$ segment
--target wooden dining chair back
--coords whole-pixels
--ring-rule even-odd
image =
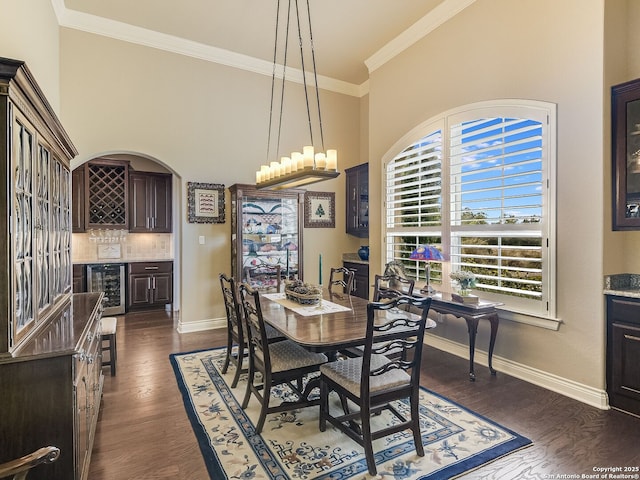
[[[409,296],[413,295],[415,280],[393,275],[378,275],[376,274],[374,278],[374,285],[373,302],[379,302],[385,299],[392,299],[401,295],[405,295]]]
[[[261,405],[261,411],[256,426],[256,433],[261,433],[267,414],[296,410],[305,407],[320,404],[318,399],[309,400],[310,386],[305,390],[304,377],[309,373],[318,371],[320,365],[327,361],[327,357],[323,354],[310,352],[291,340],[269,341],[266,324],[264,320],[258,291],[253,289],[248,284],[244,283],[239,286],[241,304],[243,308],[243,312],[249,349],[249,369],[247,387],[242,404],[243,409],[247,409],[252,393],[257,398]],[[271,390],[274,386],[286,384],[297,397],[295,401],[283,401],[276,405],[270,405]],[[262,383],[258,385],[256,373],[260,373]]]
[[[334,289],[341,288],[343,293],[350,295],[353,290],[353,284],[355,276],[355,271],[343,267],[338,268],[330,268],[330,279],[328,289],[331,294],[339,292],[334,292]]]
[[[319,428],[325,432],[327,421],[364,447],[369,474],[377,475],[372,441],[408,429],[412,431],[417,455],[425,456],[421,438],[419,417],[420,369],[425,329],[429,320],[427,316],[431,301],[430,297],[420,298],[400,296],[387,302],[372,302],[367,305],[367,328],[363,356],[331,362],[321,366],[321,391]],[[347,398],[357,405],[358,411],[352,412],[341,409],[339,413],[335,405],[336,414],[332,414],[329,404],[329,395],[332,391],[337,393],[340,399]],[[377,429],[372,428],[372,416],[384,410],[389,411],[397,421],[381,422]],[[391,402],[407,398],[410,402],[410,415],[408,419]],[[401,348],[403,354],[390,359],[386,354]],[[405,306],[421,313],[414,314],[398,309]]]
[[[25,480],[32,469],[39,465],[52,463],[57,460],[60,454],[59,448],[51,446],[43,447],[23,457],[0,464],[0,478],[2,479],[11,477],[14,480]]]
[[[280,265],[268,265],[264,264],[256,268],[250,267],[244,267],[244,277],[246,282],[254,288],[262,292],[280,292],[283,272]]]
[[[224,303],[227,321],[227,347],[225,361],[221,371],[224,375],[226,373],[230,364],[233,363],[237,369],[230,387],[234,388],[237,386],[241,373],[248,371],[243,369],[243,365],[244,359],[248,352],[246,350],[246,342],[242,318],[242,312],[238,298],[237,286],[235,280],[223,273],[219,273],[219,277]],[[236,352],[232,351],[235,344]]]

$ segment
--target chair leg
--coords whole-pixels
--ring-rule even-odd
[[[229,330],[228,329],[227,346],[225,362],[221,370],[221,374],[226,374],[230,362],[232,351],[232,347],[233,345],[231,331]]]
[[[328,388],[327,383],[321,380],[320,383],[320,397],[319,420],[319,430],[323,433],[326,429],[326,420],[328,413]]]
[[[267,412],[269,407],[271,384],[271,378],[269,374],[265,375],[263,386],[261,407],[260,416],[258,422],[256,426],[256,433],[260,434],[264,425],[266,418]]]
[[[248,375],[247,384],[243,401],[241,405],[243,409],[247,408],[249,402],[254,379],[254,369],[250,360]]]
[[[373,476],[377,475],[377,467],[376,467],[373,449],[370,420],[371,415],[370,410],[368,405],[363,405],[360,413],[362,426],[362,436],[364,447],[366,460],[368,468],[369,474]]]
[[[111,336],[110,343],[110,365],[111,375],[116,377],[117,350],[116,339],[116,335],[115,333]]]
[[[239,342],[238,347],[238,355],[236,363],[236,372],[234,376],[233,380],[231,384],[231,388],[235,388],[237,386],[240,376],[242,369],[244,358],[244,344]],[[228,363],[228,358],[227,361]]]
[[[422,441],[420,429],[419,410],[419,395],[413,395],[410,401],[411,403],[411,419],[415,448],[418,456],[423,457],[424,455],[424,449]]]

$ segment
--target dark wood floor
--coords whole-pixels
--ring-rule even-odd
[[[128,480],[139,479],[206,480],[208,476],[194,435],[186,415],[168,357],[170,353],[183,352],[224,345],[226,331],[220,330],[178,335],[172,317],[162,310],[151,313],[137,313],[118,318],[118,369],[116,377],[111,377],[106,366],[102,409],[98,423],[89,476],[90,480]],[[543,479],[551,475],[592,474],[597,467],[639,467],[640,461],[640,419],[617,411],[603,411],[500,373],[493,378],[485,366],[476,366],[477,382],[468,382],[467,360],[427,347],[423,373],[423,385],[533,440],[534,445],[492,463],[463,477],[467,479]]]

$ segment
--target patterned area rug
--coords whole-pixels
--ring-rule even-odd
[[[259,403],[253,395],[246,411],[241,408],[246,382],[246,373],[234,390],[229,387],[235,371],[232,365],[224,376],[220,374],[224,359],[225,348],[169,355],[187,412],[197,438],[211,479],[333,479],[369,479],[363,449],[353,441],[328,425],[325,433],[318,430],[318,406],[268,416],[261,435],[255,434],[254,424],[259,414]],[[407,431],[373,442],[379,478],[398,480],[451,479],[528,445],[531,441],[431,391],[423,389],[421,403],[421,428],[425,450],[424,458],[416,455],[411,434]],[[286,387],[273,392],[273,403],[288,398],[290,393]],[[389,419],[384,413],[375,418],[375,422],[385,422]],[[409,406],[398,401],[398,409],[407,411]],[[337,398],[332,408],[340,408]]]

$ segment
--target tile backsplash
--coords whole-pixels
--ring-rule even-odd
[[[161,233],[154,234],[148,233],[131,233],[111,243],[100,243],[89,233],[73,233],[72,238],[72,258],[74,263],[81,263],[107,261],[118,261],[161,260],[165,259],[170,260],[174,258],[173,239],[173,234]],[[114,246],[114,249],[106,249],[105,246]]]

